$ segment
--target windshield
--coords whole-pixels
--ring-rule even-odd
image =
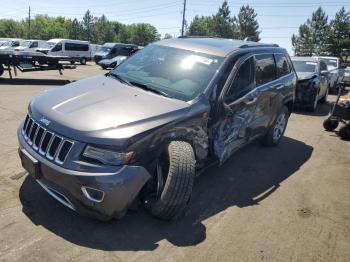
[[[101,46],[103,47],[99,47],[101,48],[97,51],[105,53],[110,53],[110,52],[112,48],[111,47]]]
[[[193,99],[204,90],[218,69],[224,58],[216,56],[205,54],[174,48],[156,45],[154,44],[148,46],[126,60],[113,70],[112,74],[117,75],[122,77],[130,82],[135,82],[149,86],[158,91],[166,94],[171,97],[186,101],[189,101]]]
[[[302,61],[298,61],[294,60],[293,62],[292,60],[295,69],[297,73],[312,73],[316,72],[317,64],[316,62]]]
[[[338,64],[336,59],[324,59],[322,60],[326,63],[328,70],[335,69],[338,67]]]
[[[11,47],[12,45],[12,41],[8,41],[6,42],[1,46]]]
[[[38,47],[39,45],[39,49],[40,48],[50,49],[51,47],[51,45],[47,42],[39,42]]]
[[[19,46],[27,48],[29,48],[32,42],[27,40],[23,41],[21,41],[19,42]]]

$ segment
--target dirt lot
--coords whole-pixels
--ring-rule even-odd
[[[104,223],[79,216],[53,200],[22,170],[17,153],[16,129],[25,116],[30,98],[39,92],[75,80],[102,73],[95,65],[86,65],[74,70],[66,70],[61,77],[56,71],[21,74],[17,80],[10,81],[5,78],[0,78],[0,227],[0,257],[2,261],[255,261],[350,261],[350,142],[341,141],[335,134],[324,132],[322,125],[330,105],[322,105],[315,114],[296,113],[292,115],[285,137],[279,147],[269,149],[263,148],[256,142],[237,153],[221,168],[212,167],[196,180],[191,205],[183,221],[167,223],[152,218],[142,210],[129,214],[121,220]]]

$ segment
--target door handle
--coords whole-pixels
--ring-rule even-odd
[[[286,86],[283,84],[279,84],[273,87],[277,88],[275,89],[278,90],[283,88]]]
[[[248,105],[255,103],[257,101],[257,97],[249,97],[251,98],[247,98],[245,101],[245,104]]]

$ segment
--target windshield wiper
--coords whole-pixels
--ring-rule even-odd
[[[131,85],[139,87],[145,90],[150,91],[163,96],[170,98],[173,98],[170,95],[163,91],[153,88],[150,86],[146,84],[141,83],[132,81],[130,81],[130,83]]]
[[[123,83],[127,84],[131,86],[134,85],[130,83],[130,82],[119,75],[118,74],[114,74],[110,72],[109,74],[108,72],[108,76],[111,76],[116,79]]]

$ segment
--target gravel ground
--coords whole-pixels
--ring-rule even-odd
[[[341,141],[334,133],[324,132],[322,122],[326,117],[329,110],[329,104],[321,105],[313,115],[300,112],[292,114],[285,137],[277,148],[263,148],[256,142],[239,151],[221,167],[211,167],[196,180],[189,210],[183,220],[176,222],[165,222],[152,218],[143,210],[129,214],[121,220],[104,223],[77,215],[53,200],[22,169],[17,153],[16,129],[25,116],[30,98],[41,91],[89,76],[104,73],[97,66],[91,64],[72,70],[65,70],[62,77],[56,71],[20,74],[17,79],[9,81],[6,73],[0,80],[0,230],[0,261],[194,261],[350,261],[350,142]]]

